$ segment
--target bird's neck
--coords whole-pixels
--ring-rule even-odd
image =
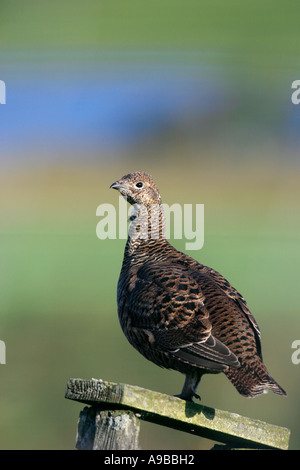
[[[162,204],[152,204],[148,206],[134,204],[133,211],[130,220],[131,222],[128,231],[128,240],[127,244],[129,252],[133,252],[136,247],[140,245],[140,243],[155,240],[160,240],[165,239],[165,215],[163,209]]]

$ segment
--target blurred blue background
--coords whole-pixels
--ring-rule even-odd
[[[300,436],[298,399],[300,367],[291,362],[291,343],[299,337],[299,184],[300,108],[291,102],[291,83],[299,78],[298,21],[300,6],[282,9],[282,2],[186,1],[172,0],[143,2],[118,0],[110,2],[74,0],[16,1],[0,0],[0,79],[6,83],[6,105],[0,105],[0,242],[1,269],[0,338],[7,346],[7,364],[0,366],[1,449],[74,449],[78,416],[81,405],[64,400],[65,384],[70,377],[92,378],[125,382],[171,394],[181,391],[183,377],[175,372],[161,370],[138,355],[124,339],[118,323],[116,305],[116,286],[123,255],[125,240],[99,240],[96,236],[96,209],[102,202],[118,205],[117,194],[108,190],[110,184],[124,174],[139,169],[151,172],[166,203],[205,203],[205,241],[203,249],[190,255],[220,271],[245,297],[261,328],[264,359],[271,373],[288,392],[287,399],[270,394],[253,400],[241,398],[224,376],[205,377],[200,392],[204,404],[292,428],[291,448],[298,449]],[[213,445],[208,441],[143,422],[141,447],[153,449],[206,449]],[[184,251],[185,240],[174,240],[175,247]]]

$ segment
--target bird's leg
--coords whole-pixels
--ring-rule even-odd
[[[186,376],[185,381],[182,390],[181,394],[175,396],[184,400],[191,402],[193,402],[193,396],[197,399],[201,400],[201,398],[196,392],[198,386],[201,378],[203,374],[199,371],[195,371],[185,375]]]

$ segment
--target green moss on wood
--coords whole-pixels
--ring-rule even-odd
[[[287,428],[276,426],[262,421],[241,416],[237,414],[208,407],[200,404],[188,403],[178,398],[142,388],[126,384],[119,384],[92,379],[93,380],[70,379],[67,386],[66,398],[90,404],[96,404],[103,408],[117,409],[119,408],[128,409],[136,413],[140,419],[170,427],[214,440],[226,444],[237,446],[263,448],[288,449],[290,432]]]

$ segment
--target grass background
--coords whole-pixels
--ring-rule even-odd
[[[2,136],[0,185],[0,339],[6,342],[7,364],[0,366],[0,448],[5,449],[73,449],[75,443],[77,420],[82,405],[64,400],[65,384],[70,377],[92,378],[125,382],[171,394],[181,391],[183,377],[176,372],[161,370],[134,351],[123,336],[117,319],[116,286],[123,256],[125,240],[99,240],[96,236],[96,208],[103,202],[118,205],[118,195],[108,189],[111,183],[129,171],[141,169],[152,173],[166,203],[203,203],[205,207],[205,240],[203,249],[190,255],[221,272],[245,297],[261,329],[264,358],[271,374],[288,392],[287,399],[270,394],[249,401],[240,397],[224,375],[205,377],[199,390],[204,404],[288,427],[292,430],[291,448],[298,449],[300,436],[298,403],[300,367],[291,362],[291,343],[299,337],[299,198],[299,148],[288,138],[291,127],[298,133],[297,109],[290,104],[290,85],[298,74],[298,5],[294,1],[288,9],[279,1],[252,2],[138,1],[2,1],[0,5],[0,43],[1,77],[7,84],[7,104],[0,108]],[[49,127],[57,120],[64,134],[77,113],[62,114],[67,106],[63,95],[89,73],[93,76],[95,63],[106,71],[116,68],[122,82],[129,72],[146,71],[152,80],[165,66],[166,59],[184,74],[192,67],[200,79],[209,67],[213,76],[221,72],[236,94],[233,107],[209,117],[180,116],[180,125],[169,125],[157,134],[111,150],[95,141],[93,148],[77,147],[77,130],[75,125],[66,143]],[[211,442],[142,422],[141,447],[152,449],[180,449],[211,448]],[[38,85],[48,73],[51,94],[51,82],[63,90],[55,112],[45,108],[41,128],[50,129],[47,144],[37,131],[40,107],[26,102],[29,88],[21,87],[28,70]],[[33,130],[20,131],[27,121],[19,114],[25,109]],[[185,240],[173,240],[174,245],[185,252]],[[37,104],[47,91],[37,87]],[[87,110],[86,120],[101,134]],[[22,91],[17,100],[17,85]],[[18,109],[13,100],[23,103]],[[81,115],[81,101],[76,112]]]

